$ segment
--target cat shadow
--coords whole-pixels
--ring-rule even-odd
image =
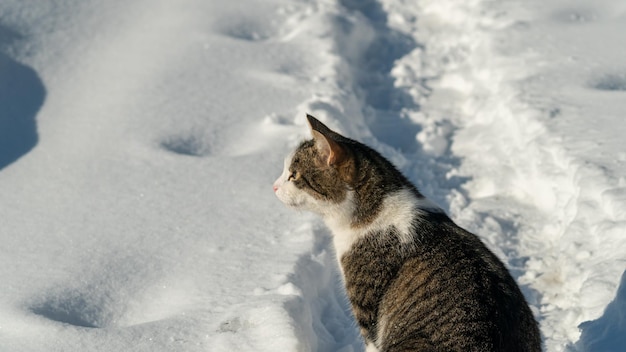
[[[608,352],[616,352],[626,350],[626,270],[621,277],[621,281],[614,300],[607,306],[602,316],[595,320],[584,322],[578,326],[581,330],[581,336],[579,340],[576,344],[577,349],[581,351]]]
[[[46,93],[43,83],[36,72],[32,69],[14,60],[4,53],[5,49],[21,36],[7,28],[0,25],[0,170],[11,164],[30,151],[38,142],[37,126],[35,117],[43,104]]]

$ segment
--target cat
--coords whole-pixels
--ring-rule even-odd
[[[501,351],[506,352],[541,351],[541,338],[537,323],[519,288],[501,261],[474,235],[456,225],[442,210],[424,197],[410,181],[379,153],[365,145],[334,132],[314,117],[307,115],[313,139],[304,141],[286,158],[283,172],[273,185],[276,196],[289,207],[311,211],[322,216],[332,233],[334,247],[354,316],[359,326],[367,351],[392,352],[425,351]]]

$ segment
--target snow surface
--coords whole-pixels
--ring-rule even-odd
[[[0,12],[0,351],[363,351],[343,293],[327,230],[314,215],[290,212],[275,199],[270,184],[281,171],[284,155],[308,134],[304,113],[311,113],[331,126],[382,151],[458,223],[475,232],[505,261],[520,284],[539,320],[547,351],[626,351],[626,124],[626,2],[618,0],[577,1],[399,0],[241,0],[237,1],[2,0]]]

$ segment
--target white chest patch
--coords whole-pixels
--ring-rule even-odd
[[[333,239],[338,260],[349,250],[356,240],[370,233],[388,231],[392,226],[396,229],[401,243],[409,243],[412,239],[412,228],[415,218],[426,212],[441,212],[443,211],[432,202],[426,198],[418,198],[410,189],[403,189],[389,195],[384,199],[381,210],[374,220],[369,224],[365,226],[356,228],[352,227],[352,223],[354,208],[353,193],[350,193],[345,201],[332,211],[328,211],[325,217],[326,223],[333,233]]]

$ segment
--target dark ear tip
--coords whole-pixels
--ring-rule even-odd
[[[318,120],[313,116],[307,113],[307,117],[311,130],[318,132],[326,137],[332,137],[333,134],[336,134],[332,131],[328,127]]]
[[[312,129],[316,131],[321,132],[328,129],[325,125],[316,118],[313,116],[307,113],[307,119],[309,124],[311,128]]]

